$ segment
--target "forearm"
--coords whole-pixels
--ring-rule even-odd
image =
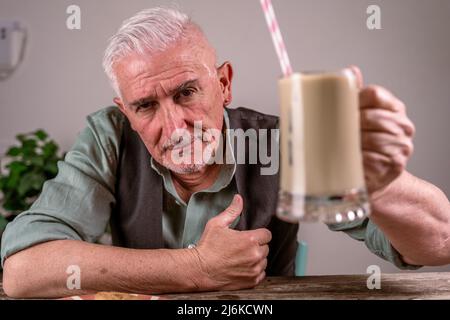
[[[104,246],[79,241],[65,240],[59,240],[40,244],[12,255],[5,261],[3,283],[5,291],[8,295],[15,297],[56,297],[85,294],[98,291],[110,291],[133,292],[156,294],[167,292],[195,291],[198,287],[196,264],[194,254],[190,249],[170,250],[165,249],[157,250],[141,250]],[[67,281],[70,274],[66,273],[67,268],[72,265],[78,266],[81,272],[80,289],[69,290],[67,286]]]
[[[385,234],[395,248],[402,256],[405,262],[417,265],[441,265],[450,263],[450,205],[448,199],[442,191],[433,185],[415,177],[405,171],[384,190],[372,195],[372,214],[370,218]]]

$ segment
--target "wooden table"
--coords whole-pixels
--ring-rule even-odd
[[[178,300],[183,299],[213,300],[220,299],[315,299],[450,299],[450,272],[444,273],[413,273],[383,274],[381,278],[381,289],[367,289],[367,283],[368,275],[311,276],[299,277],[269,277],[255,288],[246,290],[183,294],[176,294],[164,295],[165,298]],[[9,299],[5,296],[0,282],[0,299]]]

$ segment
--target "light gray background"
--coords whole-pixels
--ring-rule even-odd
[[[406,103],[409,115],[416,125],[415,152],[408,166],[410,172],[439,186],[446,194],[450,196],[450,130],[447,123],[450,118],[450,61],[450,45],[448,33],[450,29],[450,0],[392,0],[388,1],[342,0],[305,0],[301,1],[273,0],[274,5],[294,69],[335,69],[352,64],[360,65],[367,83],[381,84],[390,89]],[[44,128],[67,150],[72,144],[78,132],[83,128],[85,115],[112,103],[113,93],[101,68],[101,60],[107,39],[116,31],[122,20],[142,9],[156,5],[171,5],[177,2],[140,0],[121,1],[117,0],[38,0],[0,0],[0,18],[16,18],[28,26],[30,35],[25,61],[11,78],[0,83],[0,149],[4,149],[18,133]],[[248,106],[267,113],[278,114],[276,82],[281,73],[258,0],[237,1],[185,0],[179,2],[178,7],[190,14],[201,25],[218,51],[220,60],[231,60],[235,69],[233,106]],[[395,272],[397,269],[368,252],[364,245],[349,238],[344,234],[331,232],[322,224],[301,225],[301,238],[310,244],[308,274],[332,274],[365,273],[368,265],[378,264],[383,272]],[[82,29],[77,32],[66,29],[66,7],[72,4],[80,5],[82,12]],[[371,3],[380,5],[382,12],[382,30],[370,31],[366,28],[366,9]],[[425,268],[421,270],[450,270],[450,266],[438,268]]]

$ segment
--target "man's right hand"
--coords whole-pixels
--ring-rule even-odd
[[[208,222],[198,246],[194,249],[134,249],[100,245],[76,240],[57,240],[45,242],[17,252],[6,259],[3,272],[3,287],[8,296],[19,298],[47,298],[87,294],[100,291],[113,291],[152,294],[182,292],[241,289],[255,286],[264,278],[269,248],[267,244],[271,238],[270,232],[265,229],[239,232],[228,228],[241,212],[243,203],[241,196],[235,196],[231,206]],[[68,275],[67,268],[72,265],[80,266],[81,274],[81,288],[73,290],[67,287]],[[46,272],[35,272],[42,269]]]
[[[232,202],[228,208],[215,217],[208,221],[202,236],[195,250],[202,276],[198,283],[199,287],[206,288],[213,290],[234,290],[253,287],[260,283],[265,278],[265,272],[269,250],[268,244],[271,239],[271,232],[263,228],[255,230],[243,231],[238,231],[228,228],[241,213],[243,208],[243,201],[241,195],[235,195]]]

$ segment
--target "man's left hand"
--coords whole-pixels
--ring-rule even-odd
[[[371,85],[372,86],[363,87],[362,75],[359,69],[355,67],[351,67],[357,78],[361,89],[359,95],[360,118],[361,130],[361,138],[364,170],[366,185],[370,194],[380,190],[387,186],[401,174],[406,167],[407,162],[413,151],[413,144],[412,140],[415,130],[414,125],[406,114],[406,108],[404,103],[383,87]]]

